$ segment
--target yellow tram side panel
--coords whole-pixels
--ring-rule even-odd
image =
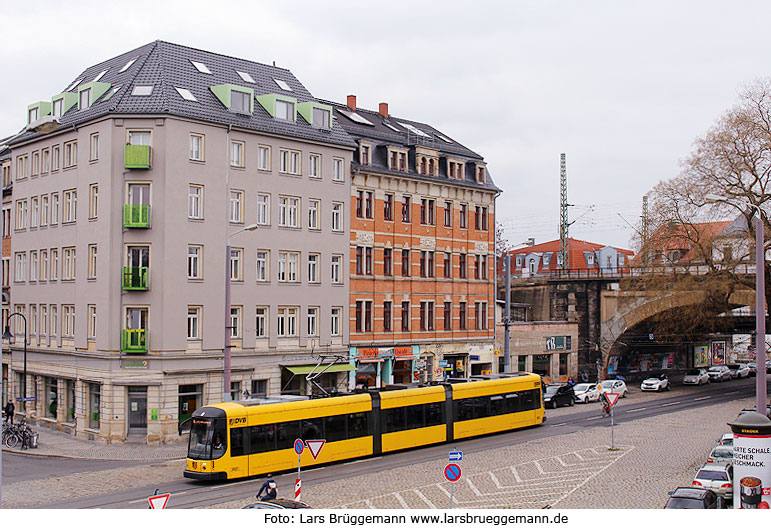
[[[356,395],[313,400],[247,406],[247,426],[252,426],[315,418],[329,417],[337,415],[372,411],[371,397],[367,394]],[[301,467],[373,455],[373,438],[368,436],[341,441],[327,442],[315,461],[309,451],[305,449],[301,456]],[[282,470],[295,469],[298,465],[298,457],[293,448],[288,448],[246,456],[248,463],[248,476],[261,475]]]
[[[453,434],[455,439],[460,439],[535,425],[542,423],[544,416],[544,410],[542,403],[534,410],[456,422],[453,425]],[[531,374],[520,377],[453,384],[453,400],[483,396],[503,394],[541,388],[541,380],[538,375]]]
[[[381,437],[381,447],[383,453],[388,452],[445,442],[447,429],[445,423],[438,425],[390,433],[383,433]],[[381,393],[381,410],[385,411],[393,408],[432,403],[441,403],[444,409],[445,391],[444,386],[434,386],[421,388],[387,391]]]

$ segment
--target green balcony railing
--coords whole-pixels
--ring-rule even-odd
[[[127,144],[125,147],[125,156],[124,160],[126,169],[149,169],[151,166],[151,146],[133,145]]]
[[[128,353],[147,353],[147,333],[146,329],[123,329],[121,336],[121,351]]]
[[[148,275],[149,267],[123,267],[122,284],[122,289],[127,290],[148,290]]]
[[[150,205],[142,205],[128,204],[124,205],[123,216],[123,220],[124,228],[150,228]]]

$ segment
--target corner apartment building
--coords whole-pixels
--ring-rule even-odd
[[[381,103],[377,112],[357,108],[355,96],[348,96],[346,105],[332,103],[338,122],[357,143],[351,172],[350,255],[350,353],[358,385],[371,387],[397,383],[412,383],[498,372],[498,363],[494,356],[494,201],[500,190],[494,185],[483,158],[430,125],[389,115],[387,103]]]
[[[27,107],[27,132],[11,141],[14,210],[11,269],[12,311],[25,315],[28,338],[26,394],[38,398],[26,406],[36,421],[91,439],[122,441],[129,437],[151,442],[175,439],[178,425],[200,406],[223,398],[223,347],[227,329],[233,345],[231,399],[289,392],[307,393],[303,376],[322,353],[348,360],[348,270],[344,265],[349,252],[349,173],[355,144],[332,118],[332,106],[317,101],[289,70],[158,41],[85,69],[62,92]],[[22,396],[24,321],[16,316],[10,321],[16,336],[11,348],[9,376],[14,396]],[[350,366],[341,363],[320,382],[326,387],[346,387]],[[225,317],[225,275],[231,278],[231,312]],[[225,257],[228,237],[233,250]]]
[[[11,240],[12,198],[11,160],[11,151],[5,142],[9,139],[1,139],[0,144],[0,170],[2,174],[2,254],[1,271],[2,303],[0,330],[4,330],[5,323],[10,312],[10,274]],[[2,392],[0,392],[0,399],[5,405],[8,399],[9,365],[5,352],[2,354]]]

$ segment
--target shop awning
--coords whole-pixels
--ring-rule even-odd
[[[342,363],[338,364],[333,364],[329,366],[321,365],[318,366],[318,372],[323,372],[327,373],[332,372],[338,372],[353,371],[357,369],[354,366],[348,363]],[[318,365],[284,366],[283,367],[295,375],[310,374]]]

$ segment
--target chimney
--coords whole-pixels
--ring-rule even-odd
[[[533,237],[529,238],[528,238],[527,242],[526,242],[528,246],[534,246],[535,244],[535,238],[531,238]]]
[[[380,103],[379,104],[379,113],[382,117],[387,119],[389,117],[388,108],[388,103],[382,102]]]
[[[354,95],[348,95],[347,98],[347,106],[351,111],[355,111],[356,109],[356,96]]]

